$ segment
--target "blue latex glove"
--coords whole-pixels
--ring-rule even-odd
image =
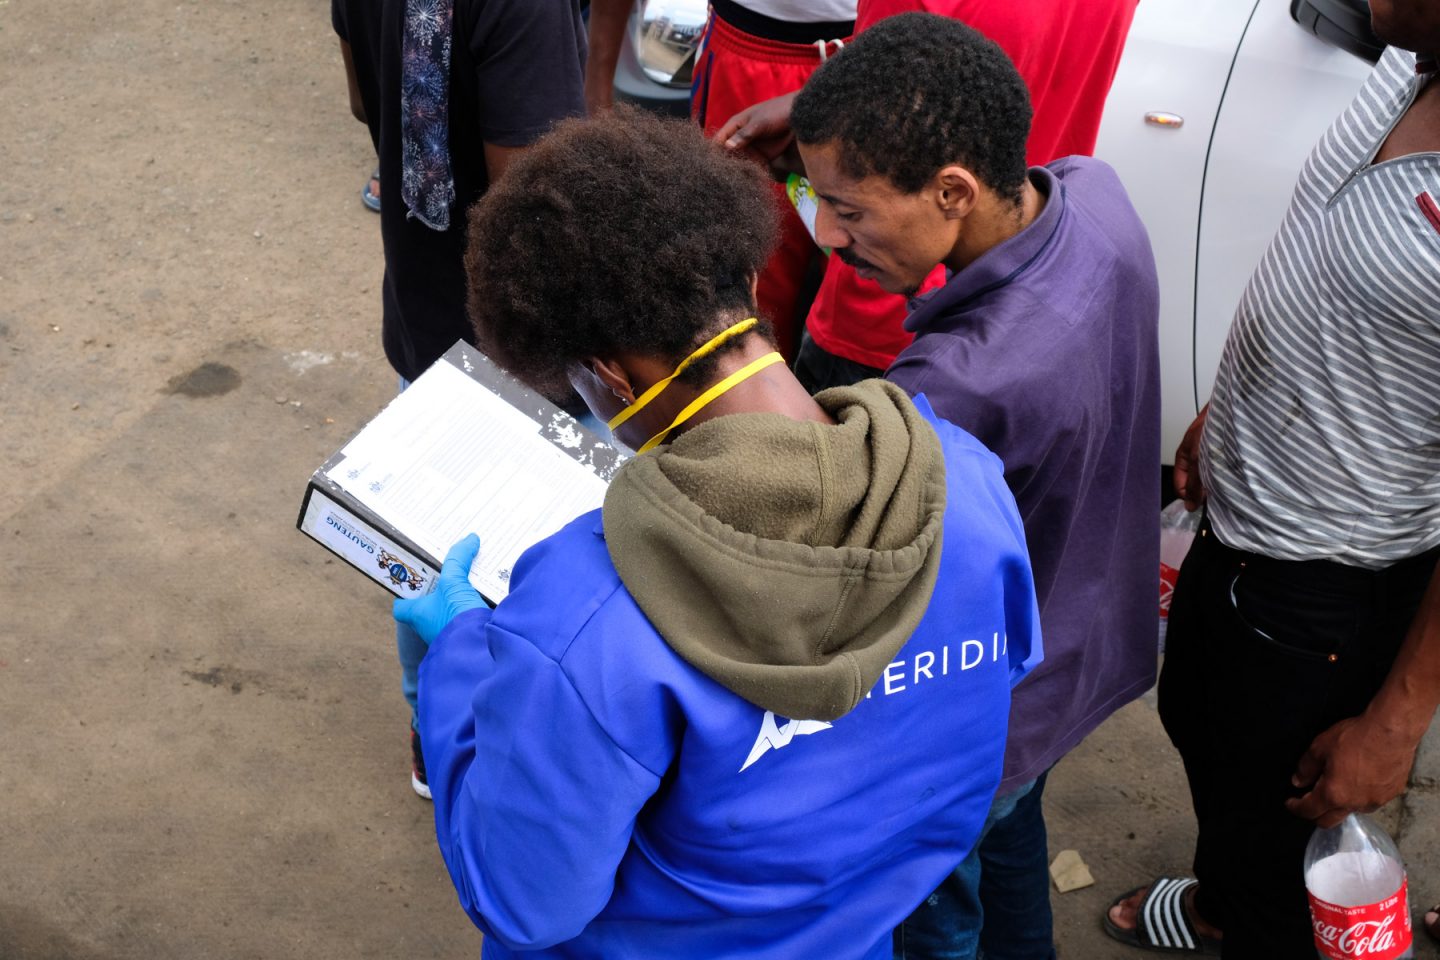
[[[428,645],[439,635],[448,623],[462,612],[488,606],[482,597],[468,582],[470,568],[479,551],[480,543],[478,536],[472,533],[454,545],[446,556],[435,589],[424,596],[413,598],[398,598],[393,602],[392,613],[395,620],[414,629]]]

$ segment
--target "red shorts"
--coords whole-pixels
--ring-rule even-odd
[[[762,101],[799,90],[823,60],[818,45],[779,42],[749,35],[716,16],[712,10],[697,60],[692,90],[691,114],[707,134],[713,133],[735,114]],[[804,305],[800,301],[808,266],[818,250],[779,183],[773,190],[780,217],[779,244],[761,274],[758,289],[759,310],[775,327],[781,353],[792,362],[797,349]]]
[[[833,255],[826,266],[825,274],[806,321],[806,329],[818,347],[841,358],[883,370],[889,367],[897,355],[912,342],[913,336],[902,327],[908,312],[908,302],[904,296],[887,293],[872,281],[861,279],[854,270]],[[945,267],[937,266],[921,285],[921,293],[935,289],[945,284]]]

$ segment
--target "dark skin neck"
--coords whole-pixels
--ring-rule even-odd
[[[1422,90],[1383,143],[1373,162],[1378,163],[1412,154],[1440,151],[1440,84],[1432,79]]]
[[[714,400],[670,434],[667,443],[694,426],[722,416],[741,413],[773,413],[795,420],[833,425],[836,421],[816,403],[784,363],[776,363],[745,380]],[[725,353],[717,362],[712,375],[699,388],[675,381],[636,417],[634,435],[640,442],[669,425],[676,415],[708,388],[751,362],[773,351],[774,347],[758,335],[749,334],[743,337],[739,348]],[[671,373],[673,363],[629,354],[618,358],[629,372],[636,395]]]
[[[718,417],[738,413],[775,413],[797,421],[809,421],[833,426],[836,422],[813,398],[784,363],[776,363],[747,379],[710,403],[674,432],[682,433],[685,429]],[[717,382],[751,362],[773,351],[774,347],[759,336],[746,337],[740,349],[721,358],[711,382]],[[679,390],[688,395],[676,409],[681,409],[702,391],[683,386]]]
[[[956,273],[994,247],[1018,234],[1031,224],[1043,209],[1047,201],[1046,196],[1037,189],[1027,176],[1022,187],[1021,202],[1017,205],[986,189],[966,220],[966,224],[956,245],[944,261],[945,267]]]

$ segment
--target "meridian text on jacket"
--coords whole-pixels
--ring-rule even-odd
[[[865,695],[868,701],[878,689],[884,697],[899,693],[919,684],[920,680],[948,676],[952,667],[951,644],[944,644],[938,652],[930,650],[917,652],[907,672],[907,660],[892,661],[885,669],[875,689]],[[744,771],[772,749],[778,750],[790,744],[795,737],[813,734],[832,728],[832,724],[814,720],[790,719],[780,726],[773,711],[766,710],[763,716],[758,737],[740,771]],[[1008,655],[1008,635],[996,631],[992,636],[987,655],[987,645],[981,640],[969,639],[959,643],[954,660],[956,672],[968,671],[986,662],[995,663]]]

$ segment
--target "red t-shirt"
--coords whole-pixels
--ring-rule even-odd
[[[1034,115],[1027,145],[1027,163],[1039,166],[1064,156],[1093,154],[1105,101],[1118,65],[1138,0],[859,0],[856,24],[857,34],[884,17],[917,10],[959,19],[995,41],[1010,56],[1029,91]],[[902,327],[908,309],[904,298],[884,291],[832,256],[806,323],[810,336],[827,352],[873,367],[885,369],[913,338]],[[932,289],[944,284],[944,268],[938,266],[922,289]]]

